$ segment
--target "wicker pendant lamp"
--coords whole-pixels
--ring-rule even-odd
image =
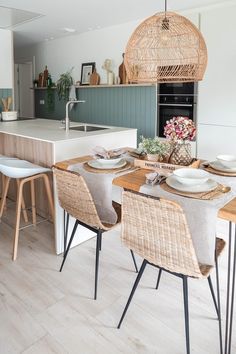
[[[165,0],[165,12],[158,13],[148,18],[138,26],[130,38],[127,45],[125,53],[125,65],[129,81],[135,83],[177,82],[193,82],[202,80],[204,75],[207,63],[207,48],[203,37],[198,28],[186,18],[175,13],[167,12],[167,0]]]

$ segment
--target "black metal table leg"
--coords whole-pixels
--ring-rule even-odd
[[[233,240],[232,237],[232,224],[230,221],[229,226],[229,233],[228,254],[227,285],[226,308],[226,314],[225,337],[225,343],[224,354],[231,354],[232,331],[233,325],[233,320],[234,300],[235,286],[236,264],[236,228],[234,225],[235,229],[235,234]],[[233,254],[233,260],[232,257],[232,252]]]
[[[64,209],[64,254],[65,256],[67,245],[68,231],[69,221],[69,217],[70,217],[69,213],[67,213]]]

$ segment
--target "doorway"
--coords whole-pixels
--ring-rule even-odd
[[[33,84],[33,65],[31,61],[21,63],[16,63],[14,66],[14,81],[15,103],[15,109],[18,113],[18,117],[25,117],[34,118],[34,91],[32,90]]]

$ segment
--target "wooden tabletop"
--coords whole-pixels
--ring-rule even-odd
[[[113,179],[113,184],[117,186],[135,191],[139,191],[140,187],[145,183],[145,174],[147,174],[147,169],[140,169],[132,172],[128,172],[121,176],[117,177]],[[232,200],[219,210],[218,215],[219,218],[236,223],[236,198],[232,199]],[[56,163],[56,166],[66,169],[71,165],[84,162],[93,158],[88,155],[81,157],[75,158]]]

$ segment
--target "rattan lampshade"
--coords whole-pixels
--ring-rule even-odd
[[[129,81],[135,83],[178,82],[189,82],[202,80],[204,75],[207,63],[207,48],[203,37],[198,28],[186,18],[175,13],[169,12],[162,12],[154,15],[148,18],[138,26],[127,43],[125,54],[125,65]]]

